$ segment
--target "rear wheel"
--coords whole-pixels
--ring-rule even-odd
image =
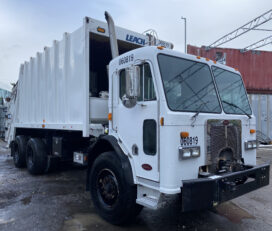
[[[37,138],[32,138],[28,141],[27,145],[26,158],[27,168],[30,173],[34,175],[41,174],[45,173],[48,169],[49,165],[48,156],[47,157],[46,147],[44,143],[41,139]]]
[[[12,145],[11,148],[11,154],[13,157],[13,159],[15,167],[20,168],[22,168],[26,166],[26,153],[27,139],[25,136],[21,135],[20,136],[16,136],[15,140]]]
[[[121,164],[119,160],[114,152],[105,152],[100,155],[95,161],[93,165],[92,169],[90,173],[90,187],[91,195],[94,205],[98,212],[100,216],[109,222],[113,224],[120,224],[125,223],[129,221],[138,214],[141,212],[142,206],[136,204],[136,186],[129,184],[126,179]]]

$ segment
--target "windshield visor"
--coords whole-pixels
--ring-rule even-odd
[[[173,111],[177,111],[200,112],[220,113],[221,109],[215,88],[213,80],[209,66],[206,64],[163,54],[158,54],[158,61],[167,102],[169,109]]]
[[[240,75],[214,66],[213,65],[212,69],[215,79],[222,104],[224,112],[228,114],[246,114],[251,115],[252,113],[248,100],[246,91],[245,89]]]

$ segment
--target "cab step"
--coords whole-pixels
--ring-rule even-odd
[[[158,208],[158,204],[159,200],[156,198],[154,198],[146,196],[138,199],[136,199],[136,203],[148,208],[155,210]]]

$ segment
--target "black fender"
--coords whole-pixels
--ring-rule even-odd
[[[105,152],[110,151],[114,151],[120,161],[123,171],[127,174],[124,174],[129,185],[134,185],[133,174],[130,162],[127,155],[126,156],[120,147],[117,140],[114,136],[108,135],[102,135],[98,137],[98,138],[88,149],[88,163],[86,188],[88,192],[89,190],[89,177],[90,171],[95,160],[99,155]]]

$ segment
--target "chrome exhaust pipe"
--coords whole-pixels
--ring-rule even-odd
[[[118,56],[119,56],[119,52],[118,47],[116,35],[114,22],[110,14],[106,11],[105,12],[105,17],[108,25],[109,33],[110,42],[112,57],[113,59]]]

